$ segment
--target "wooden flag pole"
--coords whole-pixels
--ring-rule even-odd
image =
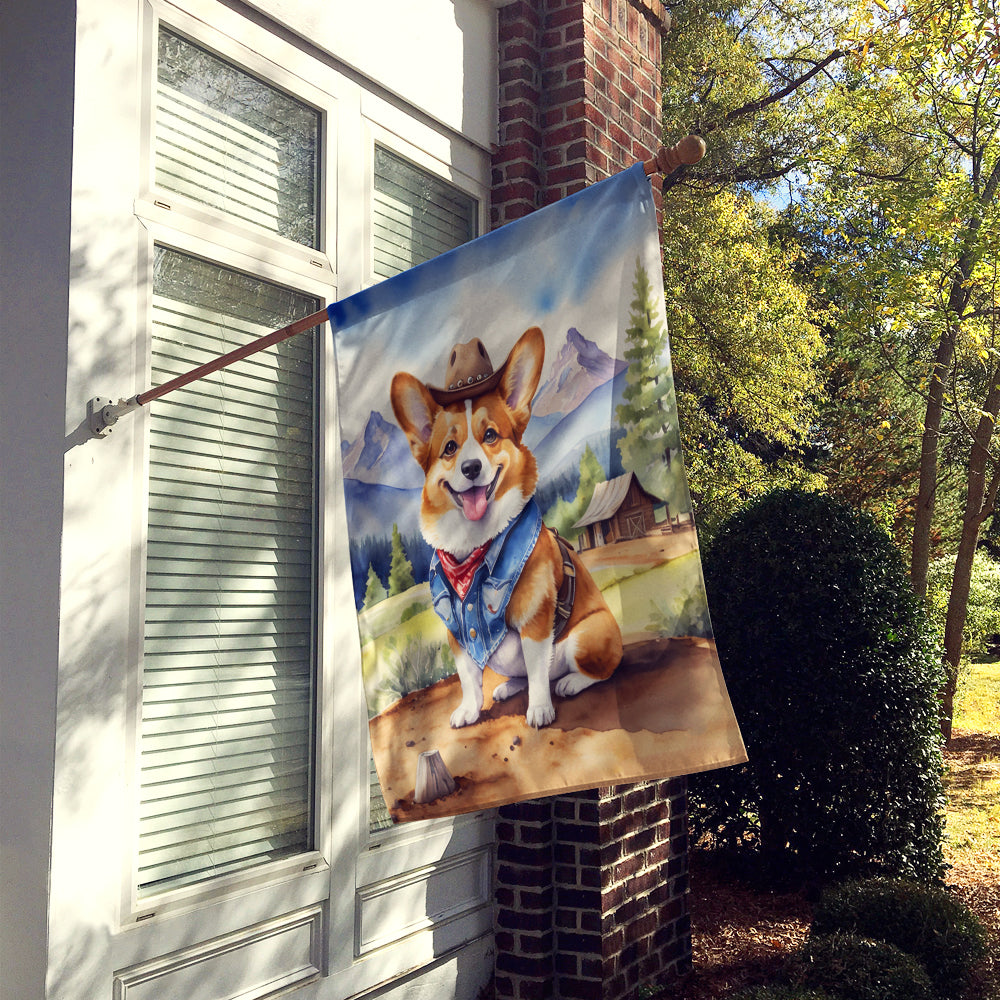
[[[647,175],[657,174],[668,175],[683,165],[693,165],[699,162],[704,156],[706,152],[706,142],[698,135],[688,135],[670,147],[661,146],[654,157],[644,161],[643,166],[644,170]]]
[[[97,437],[105,437],[121,416],[190,383],[308,330],[322,325],[328,318],[328,311],[324,308],[172,379],[160,385],[116,402],[102,397],[94,397],[87,403],[88,421],[92,434]],[[669,174],[682,165],[691,165],[699,162],[706,152],[705,140],[695,135],[689,135],[670,147],[660,147],[655,156],[643,162],[645,174]]]

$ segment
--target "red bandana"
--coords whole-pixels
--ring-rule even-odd
[[[443,550],[436,550],[444,574],[460,598],[464,600],[470,588],[474,576],[492,542],[488,542],[475,550],[462,561],[457,561],[448,553]]]

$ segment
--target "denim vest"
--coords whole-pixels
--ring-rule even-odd
[[[540,511],[534,499],[530,499],[519,516],[496,537],[476,572],[464,602],[455,592],[442,569],[437,554],[433,555],[430,566],[429,582],[435,611],[477,664],[485,666],[506,635],[507,627],[505,612],[517,580],[539,536],[542,524]]]

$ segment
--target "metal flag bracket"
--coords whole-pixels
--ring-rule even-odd
[[[87,422],[93,437],[107,438],[120,417],[168,393],[286,339],[321,325],[328,317],[327,310],[323,309],[245,345],[154,388],[148,389],[127,399],[121,398],[116,402],[106,397],[96,396],[87,401]],[[705,154],[706,144],[701,137],[689,134],[671,147],[661,146],[653,158],[643,161],[642,166],[646,175],[661,174],[666,176],[682,166],[697,164]]]
[[[97,396],[87,401],[87,414],[88,424],[93,436],[102,438],[111,433],[113,426],[121,416],[137,408],[140,404],[136,395],[126,400],[121,398],[116,402],[108,398]]]

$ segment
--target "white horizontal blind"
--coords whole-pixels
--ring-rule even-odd
[[[373,214],[374,272],[380,278],[388,278],[473,239],[477,234],[477,201],[456,187],[415,166],[384,148],[376,145]]]
[[[388,278],[475,238],[478,227],[478,207],[475,199],[458,188],[417,167],[386,149],[375,146],[373,218],[374,273],[381,278]],[[382,796],[373,757],[370,752],[370,773],[369,825],[371,833],[391,826],[391,819]]]
[[[223,212],[235,219],[311,247],[317,247],[317,184],[320,114],[310,107],[162,27],[159,32],[159,53],[154,132],[155,183],[160,190],[174,192]]]
[[[312,737],[314,705],[315,416],[313,335],[307,332],[174,392],[150,405],[150,457],[145,629],[142,681],[141,792],[138,862],[140,894],[181,886],[311,848]],[[152,375],[154,386],[318,308],[313,298],[158,246],[154,266]]]

